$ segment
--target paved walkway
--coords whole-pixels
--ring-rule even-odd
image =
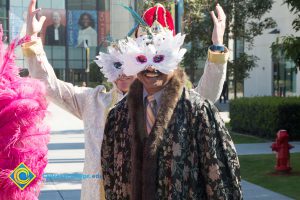
[[[273,154],[274,152],[273,153],[270,147],[271,147],[272,142],[266,142],[268,143],[263,143],[245,144],[235,144],[238,155],[250,155],[267,154]],[[290,150],[291,154],[292,153],[300,152],[300,142],[291,142],[289,143],[295,147]]]
[[[259,186],[251,183],[244,180],[242,180],[242,186],[244,198],[246,200],[292,200],[292,199],[283,195],[276,193],[272,191]]]
[[[82,174],[84,159],[84,142],[83,125],[82,121],[61,109],[53,104],[50,104],[49,109],[51,115],[48,120],[49,124],[51,127],[51,137],[49,145],[48,144],[49,152],[48,156],[49,162],[45,171],[45,176],[48,177],[54,174],[64,175],[60,177],[53,177],[47,178],[44,186],[39,197],[39,200],[80,200],[81,181],[78,177]]]
[[[49,123],[52,128],[50,144],[48,145],[49,151],[49,163],[46,168],[45,175],[58,174],[62,174],[73,177],[66,179],[63,177],[59,179],[57,178],[47,178],[47,179],[39,197],[40,200],[80,200],[80,195],[81,181],[77,178],[82,173],[84,158],[84,144],[83,125],[81,121],[51,103],[49,109],[53,115],[48,119]],[[245,200],[289,200],[290,198],[284,196],[261,187],[243,180],[242,183],[243,191]],[[236,145],[237,151],[239,155],[262,154],[268,154],[272,153],[270,147],[269,149],[271,143],[260,143],[258,144],[242,144]],[[300,142],[295,142],[293,152],[300,152]],[[227,117],[227,114],[223,114],[223,116]]]

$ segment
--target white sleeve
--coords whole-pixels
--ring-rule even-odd
[[[198,93],[203,97],[215,103],[219,98],[222,91],[223,85],[226,78],[227,65],[228,55],[229,57],[228,49],[225,49],[227,50],[223,53],[208,51],[208,58],[206,61],[205,65],[204,72],[195,90]]]
[[[23,44],[22,48],[25,58],[28,63],[29,73],[31,77],[41,80],[45,84],[47,92],[47,97],[56,104],[79,118],[82,119],[82,114],[84,110],[84,107],[87,96],[92,89],[84,87],[78,87],[74,86],[70,83],[65,82],[58,79],[57,78],[52,67],[48,61],[42,45],[41,39],[37,39],[36,41],[32,41],[28,43]]]

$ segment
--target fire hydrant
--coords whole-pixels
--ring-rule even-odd
[[[275,142],[273,143],[272,144],[271,149],[272,147],[272,151],[276,151],[276,158],[277,160],[276,165],[275,167],[276,171],[283,172],[288,172],[292,169],[290,165],[290,155],[289,150],[294,147],[288,143],[289,137],[288,132],[285,130],[279,130],[277,133],[277,137]]]

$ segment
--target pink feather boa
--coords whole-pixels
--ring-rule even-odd
[[[47,145],[49,141],[49,127],[43,122],[47,113],[47,102],[45,96],[45,87],[40,81],[30,78],[23,78],[19,76],[19,69],[14,62],[14,49],[19,45],[27,41],[30,38],[26,37],[20,40],[14,40],[8,47],[5,52],[2,41],[3,35],[2,25],[0,23],[0,200],[37,200],[43,181],[43,176],[44,170],[48,162],[47,156],[48,150]],[[9,174],[23,161],[37,177],[23,190],[19,189],[9,178]]]

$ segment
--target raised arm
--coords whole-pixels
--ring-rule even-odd
[[[39,33],[46,18],[43,16],[37,21],[36,14],[42,9],[36,9],[36,0],[31,0],[28,8],[27,25],[27,34],[31,36],[31,42],[25,43],[22,48],[25,59],[28,63],[29,73],[31,77],[36,78],[40,80],[45,83],[47,90],[47,97],[52,101],[64,109],[68,111],[76,116],[82,120],[82,113],[84,108],[86,96],[91,89],[85,88],[76,87],[69,83],[64,82],[58,79],[57,78],[52,67],[48,61],[42,43],[41,39],[37,37],[38,32]]]
[[[219,98],[222,91],[223,85],[226,78],[227,65],[227,61],[229,56],[228,49],[224,47],[223,42],[223,38],[225,30],[226,22],[226,16],[221,6],[218,3],[216,7],[218,18],[216,17],[214,12],[211,10],[211,16],[214,23],[214,28],[212,38],[213,45],[209,48],[208,52],[208,56],[207,60],[205,64],[204,72],[199,82],[197,87],[195,89],[201,96],[215,103]]]

